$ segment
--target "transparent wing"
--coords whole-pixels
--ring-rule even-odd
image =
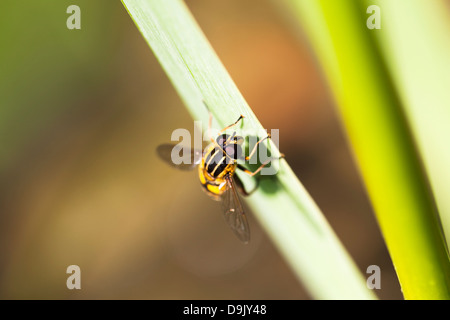
[[[227,186],[226,185],[226,190],[222,196],[222,201],[224,217],[228,224],[231,228],[236,236],[245,243],[248,243],[250,239],[250,231],[249,227],[243,208],[236,190],[236,187],[234,181],[231,176],[227,175],[225,178]]]
[[[162,144],[157,147],[157,152],[160,158],[173,167],[183,170],[191,170],[197,165],[201,162],[202,156],[202,150],[194,149],[184,146],[177,144]]]

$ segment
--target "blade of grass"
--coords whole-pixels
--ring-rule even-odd
[[[446,7],[444,2],[439,0],[433,1],[410,0],[406,8],[397,1],[374,1],[383,11],[383,28],[376,35],[384,55],[390,58],[385,60],[394,79],[408,119],[422,157],[438,207],[440,216],[447,241],[447,246],[450,246],[450,198],[448,194],[450,183],[450,149],[449,145],[450,133],[450,97],[448,91],[450,87],[450,7]],[[407,10],[407,14],[400,14]]]
[[[331,1],[324,0],[316,1],[289,0],[288,5],[292,6],[299,19],[303,24],[318,56],[329,82],[368,191],[397,273],[405,299],[450,299],[450,266],[440,232],[433,201],[428,191],[425,177],[397,95],[384,59],[389,60],[389,56],[382,57],[375,43],[373,33],[381,30],[369,30],[366,26],[366,4],[351,0]]]
[[[375,299],[374,293],[368,289],[361,274],[326,221],[318,208],[285,161],[281,160],[279,167],[279,172],[270,179],[262,179],[260,187],[257,191],[245,200],[298,277],[315,299]],[[222,127],[234,121],[239,114],[245,115],[242,130],[263,129],[218,58],[183,2],[179,0],[121,0],[172,82],[194,119],[200,119],[207,124],[207,112],[202,103],[204,99]],[[273,154],[279,154],[274,144],[270,142]]]

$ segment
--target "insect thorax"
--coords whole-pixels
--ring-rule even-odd
[[[206,151],[203,158],[204,168],[207,174],[208,174],[214,179],[222,177],[227,173],[234,172],[236,166],[236,162],[239,156],[242,152],[241,146],[237,144],[233,143],[234,144],[224,144],[220,146],[213,144],[207,147]]]

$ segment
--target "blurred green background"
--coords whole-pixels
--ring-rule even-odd
[[[174,170],[158,159],[155,152],[157,145],[170,141],[171,132],[178,127],[193,130],[193,122],[160,66],[120,2],[108,0],[84,1],[23,1],[3,0],[0,6],[0,299],[306,299],[310,297],[249,213],[253,241],[245,247],[236,239],[222,218],[220,204],[212,201],[201,190],[196,174]],[[397,278],[344,136],[328,89],[306,38],[292,27],[288,19],[267,0],[191,1],[185,1],[221,59],[262,124],[267,128],[280,129],[280,146],[291,166],[324,213],[364,275],[369,264],[381,267],[381,289],[376,292],[381,299],[402,299]],[[73,263],[81,267],[81,290],[68,290],[66,268]],[[72,3],[81,7],[81,30],[68,30],[66,9]]]

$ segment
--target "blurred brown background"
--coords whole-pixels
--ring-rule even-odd
[[[120,2],[107,0],[77,1],[81,9],[81,30],[67,30],[66,25],[68,1],[47,2],[5,0],[0,5],[0,175],[0,298],[7,299],[311,299],[249,212],[253,238],[247,247],[236,240],[221,216],[219,204],[210,200],[201,190],[196,174],[175,171],[156,157],[155,149],[158,144],[170,141],[171,131],[177,128],[193,129],[193,122],[154,56]],[[381,267],[381,289],[376,292],[381,299],[402,299],[401,292],[393,268],[344,136],[325,82],[307,41],[268,0],[190,1],[186,2],[251,107],[265,128],[280,128],[280,149],[286,154],[287,160],[311,194],[364,274],[368,266],[374,264]],[[81,290],[68,290],[66,269],[71,263],[81,267]]]

